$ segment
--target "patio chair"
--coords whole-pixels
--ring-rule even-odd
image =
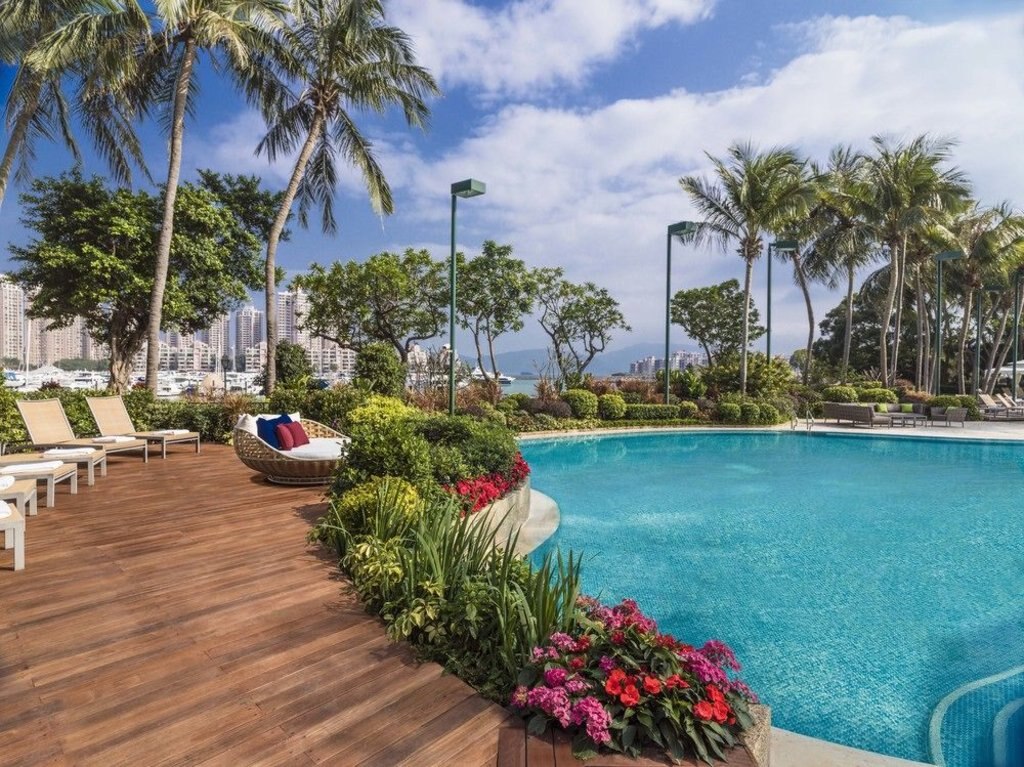
[[[114,436],[91,438],[76,438],[59,399],[45,399],[43,400],[18,400],[16,404],[23,419],[33,447],[41,449],[60,447],[85,446],[103,448],[107,454],[113,454],[132,451],[141,451],[144,462],[148,462],[148,444],[146,440],[126,436],[122,437]]]
[[[977,395],[984,417],[989,418],[996,418],[1008,416],[1009,409],[1004,405],[997,402],[991,395],[978,391]]]
[[[940,413],[933,412],[931,416],[933,423],[943,422],[947,427],[952,423],[958,423],[964,428],[968,412],[968,408],[958,407],[953,408],[947,408]]]
[[[86,400],[101,435],[105,437],[127,436],[160,445],[162,458],[166,459],[168,445],[194,443],[197,455],[201,450],[200,437],[199,433],[182,429],[172,429],[145,431],[140,432],[136,430],[121,396],[104,396],[102,397],[87,397]]]
[[[1019,415],[1024,415],[1024,406],[1018,405],[1009,397],[1003,394],[997,394],[992,395],[997,402],[1005,407],[1007,411]]]

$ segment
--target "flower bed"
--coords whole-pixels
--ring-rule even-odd
[[[609,608],[590,598],[580,597],[577,629],[572,633],[552,633],[546,645],[533,648],[532,663],[524,668],[509,702],[528,718],[528,731],[538,735],[554,724],[573,734],[573,754],[582,759],[593,757],[601,747],[638,757],[645,746],[656,745],[677,761],[691,752],[708,763],[714,757],[725,759],[725,751],[738,743],[739,734],[753,722],[747,705],[758,701],[746,685],[731,675],[741,668],[727,645],[713,640],[698,649],[659,632],[654,621],[642,613],[631,599]]]
[[[459,500],[464,513],[476,513],[486,508],[521,485],[529,475],[530,468],[521,453],[517,453],[510,469],[505,473],[498,472],[483,476],[457,481],[454,486],[444,486],[445,490],[456,496]]]

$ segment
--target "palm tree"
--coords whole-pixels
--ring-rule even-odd
[[[847,381],[853,327],[855,280],[857,271],[877,258],[877,250],[870,230],[860,213],[865,206],[868,189],[864,179],[864,157],[849,146],[836,146],[831,150],[826,168],[819,172],[818,199],[810,220],[810,228],[815,234],[812,247],[805,257],[805,267],[810,279],[824,283],[833,291],[846,282],[846,316],[840,377],[841,382]]]
[[[813,198],[812,188],[805,182],[804,163],[790,148],[773,148],[762,153],[748,142],[731,146],[724,161],[708,155],[714,167],[717,183],[697,176],[687,176],[680,179],[681,185],[702,218],[695,231],[688,239],[698,244],[717,244],[724,249],[735,241],[737,252],[745,263],[744,290],[744,308],[740,373],[741,393],[746,394],[751,278],[754,263],[763,251],[762,235],[779,230],[785,222],[794,220],[809,209]]]
[[[952,141],[921,135],[908,143],[896,142],[877,136],[872,138],[875,153],[866,157],[864,170],[870,190],[861,213],[873,231],[873,239],[886,248],[890,258],[889,283],[884,304],[880,333],[880,369],[884,384],[888,384],[895,378],[908,251],[913,239],[921,239],[930,226],[936,223],[945,212],[960,204],[969,191],[969,184],[963,172],[956,168],[943,168],[951,157]],[[893,322],[894,307],[897,330],[894,340],[891,367],[888,352],[889,329]],[[915,274],[919,280],[921,262],[915,265]],[[918,313],[921,317],[924,307],[919,305]],[[919,350],[924,345],[919,337]]]
[[[0,205],[4,199],[16,161],[19,167],[14,179],[20,182],[28,178],[37,140],[59,138],[70,150],[76,162],[81,162],[80,151],[72,129],[73,117],[77,117],[91,136],[98,153],[106,160],[112,176],[120,183],[131,183],[133,163],[146,172],[141,148],[131,124],[132,111],[130,106],[106,88],[89,56],[61,68],[45,69],[29,64],[29,59],[47,37],[87,8],[86,0],[64,0],[60,2],[37,0],[20,0],[0,5],[0,63],[6,62],[16,67],[15,75],[4,109],[3,120],[8,132],[8,139],[0,161]],[[75,84],[74,95],[70,102],[63,89],[68,82]]]
[[[306,225],[310,208],[320,206],[323,231],[333,233],[336,229],[333,204],[336,176],[335,157],[339,156],[360,170],[374,210],[380,215],[394,211],[390,188],[372,150],[372,143],[358,130],[352,110],[371,110],[379,113],[394,105],[400,105],[409,126],[424,127],[430,112],[424,100],[440,92],[430,72],[416,64],[410,40],[402,30],[386,24],[381,0],[301,0],[295,4],[295,23],[282,34],[287,59],[278,62],[282,77],[267,76],[255,90],[270,128],[256,150],[267,154],[270,161],[299,149],[279,211],[269,234],[266,253],[267,393],[275,386],[276,322],[276,250],[296,197],[299,201],[299,222]],[[294,94],[280,84],[290,75],[300,89]]]
[[[161,231],[158,239],[148,334],[147,387],[156,390],[159,358],[159,339],[184,138],[185,116],[193,107],[197,86],[195,75],[202,51],[210,53],[221,67],[228,69],[245,89],[257,74],[257,55],[277,48],[272,33],[281,26],[288,7],[284,0],[155,0],[155,15],[150,16],[138,0],[106,0],[102,6],[92,6],[42,41],[31,63],[52,71],[89,55],[101,65],[108,90],[125,97],[140,110],[149,112],[160,106],[162,120],[169,133],[169,151]]]

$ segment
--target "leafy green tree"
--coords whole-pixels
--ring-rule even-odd
[[[400,360],[395,350],[390,344],[377,342],[364,345],[357,355],[355,366],[354,384],[369,392],[399,398],[404,396],[407,373],[406,365]]]
[[[551,341],[551,351],[560,375],[561,383],[568,388],[576,388],[581,384],[585,370],[597,355],[605,350],[617,330],[630,330],[616,300],[604,289],[591,282],[575,284],[565,280],[561,268],[545,268],[536,271],[538,287],[538,302],[540,309],[540,325]]]
[[[73,125],[76,119],[91,136],[95,149],[106,162],[112,176],[121,183],[131,182],[133,163],[146,172],[142,151],[132,125],[133,108],[123,96],[106,88],[101,78],[97,81],[93,56],[84,56],[63,66],[45,69],[29,62],[50,35],[89,6],[85,0],[58,2],[39,0],[0,3],[0,62],[16,67],[15,77],[3,111],[3,122],[9,130],[6,144],[0,160],[0,205],[3,201],[16,161],[19,166],[14,178],[23,182],[29,180],[38,139],[63,141],[78,164],[82,160]],[[70,99],[64,91],[67,86],[75,87]]]
[[[408,249],[401,255],[387,252],[374,255],[365,262],[335,262],[328,268],[313,263],[309,273],[296,278],[292,284],[308,294],[308,310],[302,321],[304,328],[313,334],[358,351],[369,342],[380,341],[392,345],[403,363],[407,362],[409,350],[414,343],[439,336],[446,325],[449,297],[448,282],[444,263],[433,260],[428,251]]]
[[[496,362],[494,342],[498,337],[510,332],[519,332],[524,328],[524,318],[532,312],[538,291],[537,277],[521,260],[512,258],[512,245],[500,245],[489,240],[484,243],[481,255],[459,266],[457,318],[460,326],[471,331],[480,368],[486,380],[496,379],[499,373]],[[484,364],[484,344],[491,362],[490,376]]]
[[[283,0],[204,0],[200,2],[156,2],[152,12],[138,0],[111,0],[88,6],[38,45],[28,63],[46,72],[56,71],[89,57],[100,65],[96,77],[113,94],[125,95],[138,111],[160,110],[169,135],[168,167],[150,298],[146,385],[155,392],[159,359],[159,333],[163,323],[171,251],[175,230],[175,216],[184,140],[186,114],[194,112],[201,52],[209,53],[220,69],[229,71],[252,98],[260,96],[266,67],[262,57],[279,47],[272,33],[281,27],[284,14],[291,9]]]
[[[680,184],[702,219],[695,231],[686,239],[701,244],[717,244],[724,249],[734,242],[745,265],[744,280],[744,307],[750,307],[752,267],[763,251],[762,235],[779,231],[786,222],[797,218],[811,207],[814,192],[806,181],[803,162],[792,149],[774,148],[761,153],[750,142],[730,146],[726,161],[709,156],[715,171],[716,182],[695,176],[687,176],[680,179]],[[749,346],[749,312],[743,311],[740,355],[740,390],[746,394],[747,358]]]
[[[263,188],[261,177],[253,175],[243,175],[223,174],[207,169],[198,169],[199,185],[214,194],[238,220],[241,227],[255,236],[264,243],[267,239],[285,192],[273,192]],[[290,239],[290,230],[283,230],[280,235],[282,242]]]
[[[109,347],[111,387],[120,392],[128,388],[133,356],[143,348],[150,319],[148,306],[163,200],[147,193],[108,189],[100,178],[84,181],[76,172],[59,178],[38,179],[21,198],[24,212],[22,223],[39,236],[26,246],[10,246],[14,259],[23,265],[13,277],[33,295],[28,315],[50,320],[49,328],[65,327],[80,315],[93,338]],[[246,289],[259,286],[259,240],[239,226],[237,218],[209,192],[186,183],[179,189],[178,229],[172,244],[165,316],[167,325],[188,333],[203,328],[248,297]]]
[[[291,388],[305,388],[313,375],[313,369],[307,353],[302,346],[286,341],[281,341],[279,345],[279,353],[275,361],[276,371],[276,378],[282,387]],[[266,391],[266,368],[264,368],[262,385]]]
[[[337,174],[335,159],[339,156],[361,172],[373,209],[379,214],[393,213],[391,190],[372,150],[372,144],[358,129],[354,116],[359,111],[385,112],[389,106],[400,106],[409,126],[423,127],[430,113],[424,99],[440,93],[429,71],[417,65],[409,38],[398,28],[385,24],[384,4],[378,0],[296,0],[293,24],[283,34],[285,58],[278,61],[281,79],[267,78],[261,105],[270,129],[256,149],[273,161],[279,156],[296,154],[295,164],[267,239],[266,260],[266,304],[268,359],[274,359],[276,338],[276,250],[294,201],[298,198],[300,223],[305,226],[310,208],[320,207],[323,231],[336,231],[333,203]],[[274,389],[273,377],[268,382],[268,390]]]
[[[739,281],[732,279],[717,285],[678,291],[671,301],[671,319],[704,349],[709,367],[725,354],[738,354],[744,344],[744,296],[739,289]],[[746,327],[747,339],[753,341],[765,334],[765,328],[758,325],[759,314],[751,298],[749,315],[751,324]]]

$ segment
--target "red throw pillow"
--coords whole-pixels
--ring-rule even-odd
[[[291,431],[288,427],[292,424],[280,424],[274,429],[280,445],[280,450],[285,451],[290,450],[296,445]]]
[[[299,447],[310,443],[310,440],[301,423],[302,422],[294,421],[286,425],[293,443],[293,447]]]

